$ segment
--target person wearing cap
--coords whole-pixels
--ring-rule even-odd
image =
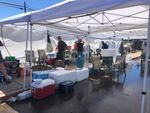
[[[108,45],[103,41],[102,42],[102,49],[108,49]]]

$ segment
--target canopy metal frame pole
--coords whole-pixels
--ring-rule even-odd
[[[90,35],[89,37],[90,33],[90,26],[88,26],[88,33],[86,39],[86,44],[85,57],[85,65],[87,66],[89,62],[88,59],[89,61],[89,39]]]
[[[147,33],[148,38],[147,41],[146,54],[145,63],[144,76],[143,87],[142,92],[142,96],[141,109],[141,113],[144,113],[145,102],[145,98],[147,93],[146,91],[147,87],[147,79],[148,69],[148,65],[149,53],[150,55],[149,51],[150,47],[149,49],[150,45],[150,6],[149,9],[149,15],[148,28],[148,33],[147,31],[148,35]]]
[[[128,15],[118,18],[117,19],[111,20],[111,22],[115,22],[115,21],[123,19],[127,17],[131,17],[131,16],[143,13],[149,10],[146,10],[148,9],[141,11]],[[111,23],[108,21],[103,24],[106,24]],[[110,14],[107,12],[105,13],[104,11],[105,14]]]
[[[30,86],[32,82],[32,28],[33,24],[30,23]]]
[[[24,76],[23,85],[23,89],[27,88],[26,87],[26,73],[27,75],[26,70],[27,70],[27,66],[26,62],[27,64],[26,59],[26,52],[25,54],[25,59],[24,72]],[[29,35],[29,22],[27,22],[27,31],[26,29],[27,33],[26,43],[25,52],[27,51],[28,47],[28,43]]]

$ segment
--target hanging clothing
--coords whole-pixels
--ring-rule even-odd
[[[52,44],[50,39],[50,35],[48,33],[47,35],[47,42],[46,51],[48,52],[52,52],[53,50]]]

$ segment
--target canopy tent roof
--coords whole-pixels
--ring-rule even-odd
[[[103,38],[113,36],[130,36],[128,35],[137,36],[146,36],[147,25],[148,19],[148,7],[146,6],[142,6],[140,5],[145,5],[150,3],[150,1],[148,0],[68,0],[41,10],[26,13],[7,18],[3,20],[0,21],[0,25],[11,24],[19,25],[26,24],[27,21],[30,21],[31,23],[38,24],[46,26],[49,31],[54,35],[58,35],[65,34],[72,36],[72,35],[77,34],[85,36],[86,35],[90,32],[92,38],[93,37],[98,37],[98,36]],[[105,36],[106,32],[108,34]],[[141,6],[136,6],[139,5]],[[130,7],[133,6],[135,7]],[[121,8],[123,9],[118,9]],[[136,32],[139,31],[141,32]]]
[[[91,33],[89,34],[102,33],[111,32],[116,35],[117,33],[121,34],[122,31],[126,30],[126,33],[131,34],[130,32],[133,31],[139,30],[140,28],[140,31],[144,30],[144,34],[147,28],[148,18],[148,8],[145,6],[136,6],[134,7],[126,8],[113,10],[105,11],[94,14],[89,14],[85,16],[78,16],[67,19],[65,18],[49,20],[45,22],[44,21],[42,22],[36,23],[38,24],[45,25],[49,27],[55,26],[58,29],[65,28],[65,30],[69,30],[75,32],[83,34],[88,34],[89,31]],[[89,28],[90,26],[90,30]],[[144,35],[146,35],[145,33]],[[142,34],[143,36],[143,33]]]
[[[115,9],[128,7],[140,5],[146,5],[150,3],[150,1],[148,0],[67,0],[65,1],[60,3],[49,7],[44,9],[28,13],[24,14],[22,14],[5,19],[0,21],[0,25],[16,23],[21,22],[25,22],[29,21],[32,23],[41,21],[45,20],[49,20],[54,19],[65,17],[70,17],[75,15],[88,14],[96,13],[102,11]]]

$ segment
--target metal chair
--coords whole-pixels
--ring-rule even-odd
[[[117,56],[116,61],[113,65],[114,71],[114,75],[115,77],[117,71],[117,80],[119,83],[119,80],[120,72],[124,72],[126,78],[126,67],[125,56]],[[125,79],[124,77],[124,79],[123,82]]]
[[[93,68],[97,70],[100,70],[101,64],[100,59],[101,58],[97,56],[93,56],[92,59]]]
[[[113,76],[113,66],[112,68],[113,61],[113,57],[111,56],[107,57],[102,57],[102,63],[104,72],[105,70],[105,75],[109,76],[112,80]]]
[[[98,55],[96,56],[101,55],[101,49],[96,49],[96,53]]]
[[[72,59],[71,58],[71,52],[68,50],[66,50],[65,53],[65,65],[69,65],[69,63],[70,63]]]
[[[97,71],[97,74],[101,72],[101,66],[100,57],[98,56],[93,56],[92,58],[93,70],[91,71]]]
[[[43,63],[43,65],[47,63],[47,58],[46,51],[41,49],[42,50],[38,50],[38,57],[39,55],[38,60],[39,65],[42,65]]]
[[[31,60],[30,62],[31,56],[31,51],[32,53],[32,61],[34,65],[39,62],[37,60],[34,53],[34,50],[30,51],[32,50],[26,50],[25,52],[26,62],[29,62],[29,66],[31,67]]]

